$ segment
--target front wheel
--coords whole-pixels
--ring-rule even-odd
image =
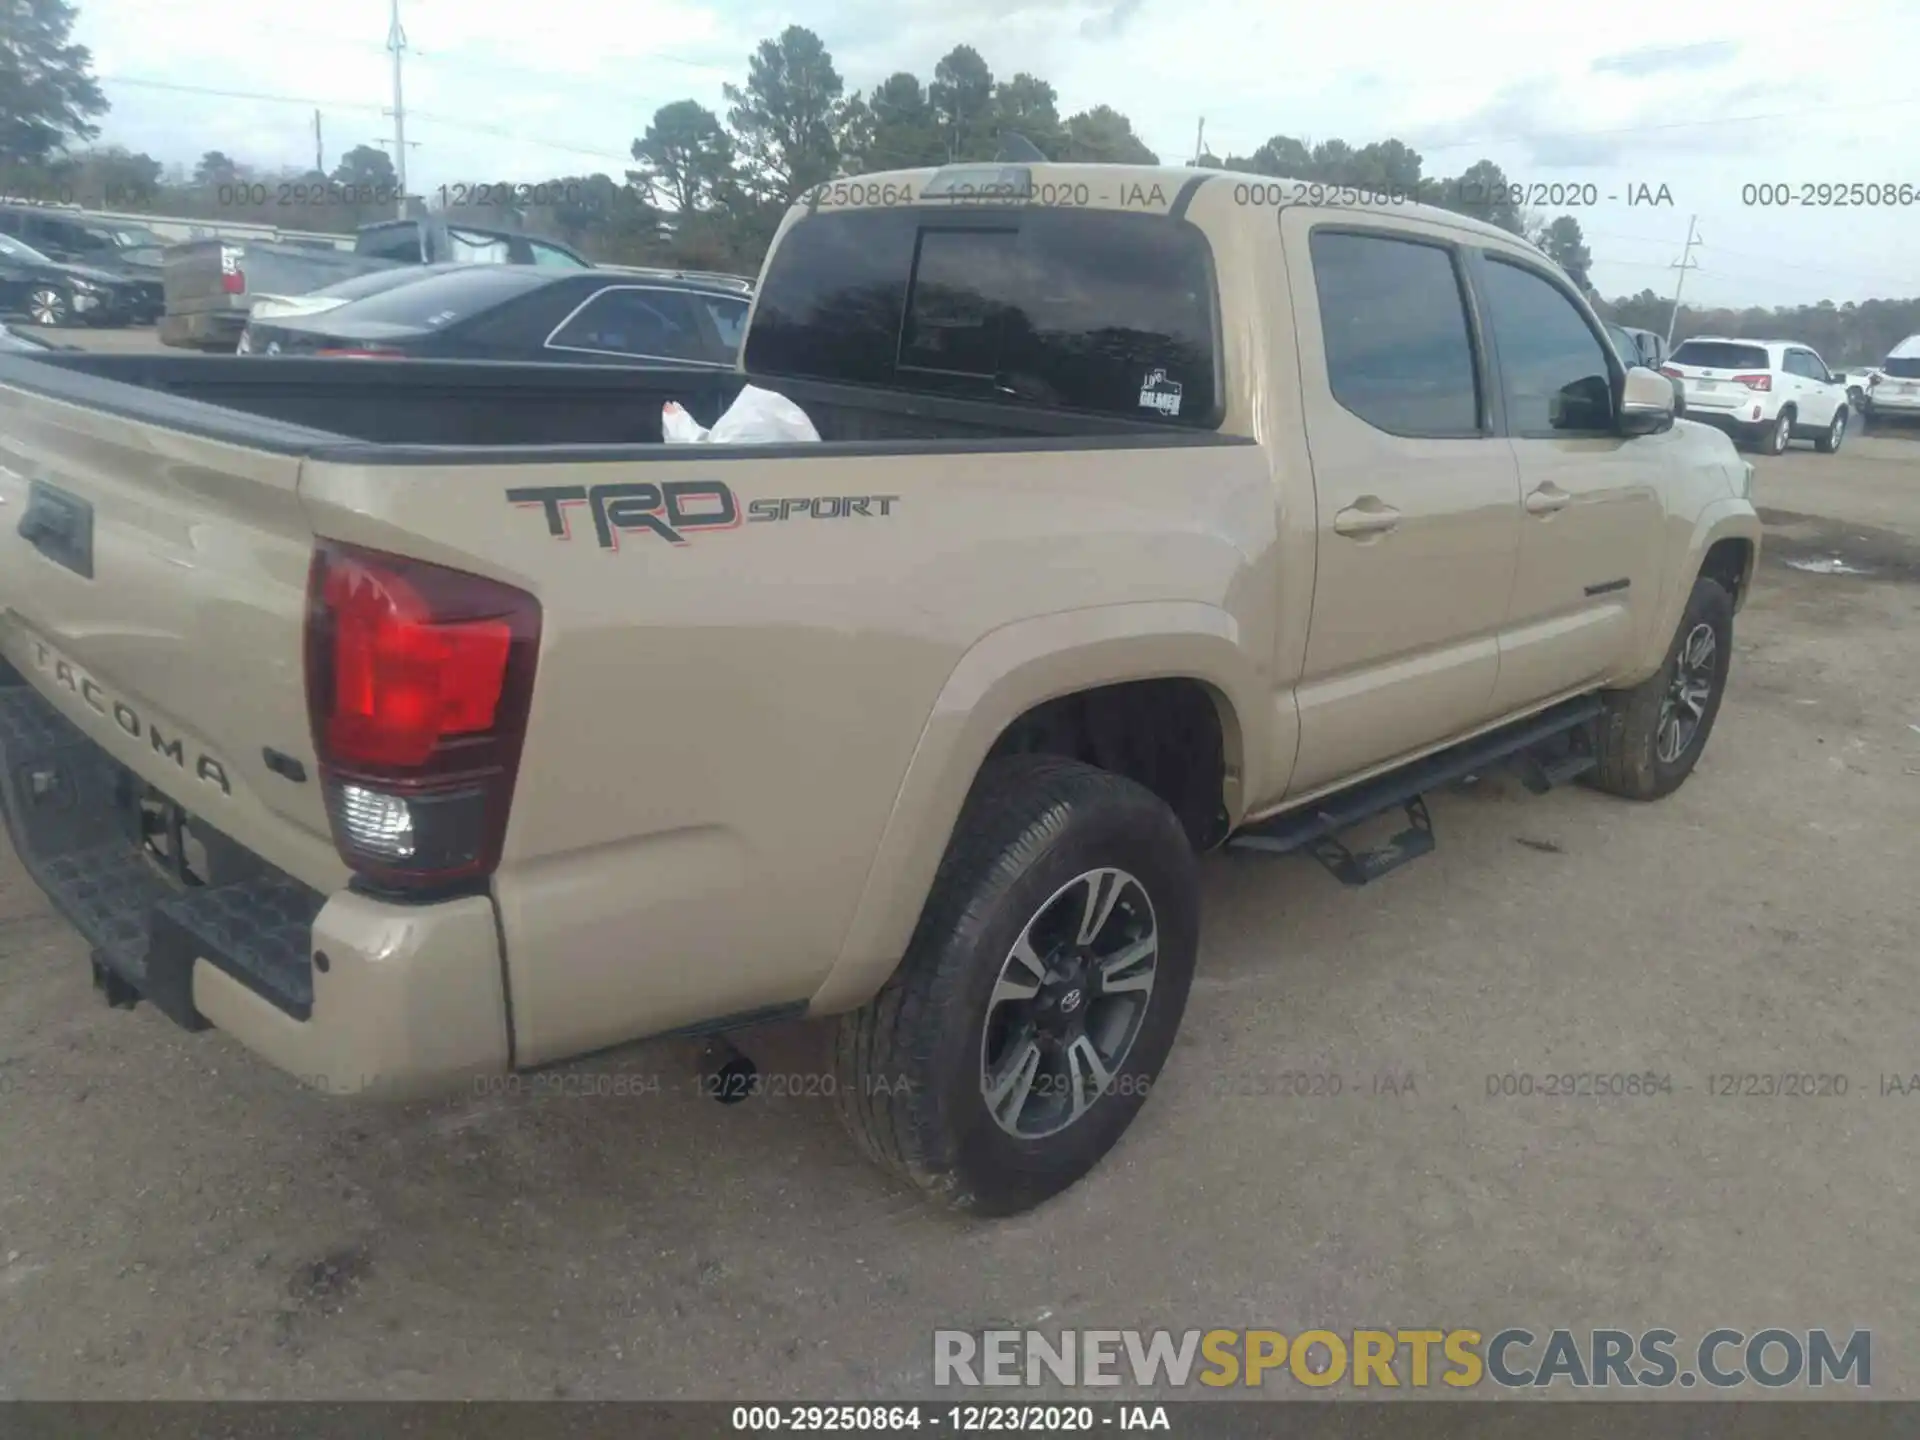
[[[951,1209],[1004,1216],[1031,1208],[1083,1178],[1115,1144],[1144,1104],[1172,1047],[1191,983],[1198,945],[1198,864],[1187,835],[1168,806],[1133,781],[1055,756],[1014,756],[985,766],[965,807],[901,967],[870,1004],[840,1020],[836,1044],[836,1094],[843,1119],[861,1148],[882,1167]]]
[[[1836,409],[1834,416],[1826,432],[1815,440],[1816,448],[1819,453],[1830,454],[1837,452],[1841,448],[1847,432],[1849,410],[1844,405]]]
[[[1596,766],[1586,777],[1595,788],[1626,798],[1648,800],[1664,797],[1681,786],[1697,763],[1717,718],[1729,671],[1732,641],[1732,600],[1717,581],[1703,577],[1696,580],[1664,664],[1656,674],[1634,689],[1607,693],[1596,728]]]

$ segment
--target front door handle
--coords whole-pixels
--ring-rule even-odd
[[[1362,497],[1353,505],[1338,512],[1334,518],[1333,527],[1335,533],[1348,538],[1364,538],[1383,534],[1397,527],[1401,519],[1401,512],[1381,502],[1377,497],[1369,495]]]
[[[1528,513],[1537,516],[1551,515],[1565,508],[1572,499],[1571,495],[1548,483],[1537,488],[1526,496],[1524,504]]]

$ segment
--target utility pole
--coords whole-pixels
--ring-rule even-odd
[[[1205,154],[1204,141],[1204,116],[1199,118],[1195,150],[1192,163],[1197,166],[1201,158]]]
[[[393,103],[391,113],[394,124],[393,148],[398,192],[397,215],[403,219],[407,214],[406,149],[402,71],[402,57],[407,45],[405,33],[401,23],[399,0],[390,0],[390,28],[387,46],[392,55]]]
[[[315,171],[324,176],[326,172],[324,162],[324,155],[322,135],[322,117],[321,112],[317,107],[314,112],[313,122],[315,145]]]
[[[1697,262],[1691,262],[1691,253],[1694,247],[1701,243],[1695,233],[1696,216],[1690,216],[1688,234],[1681,259],[1674,266],[1678,273],[1672,310],[1666,337],[1667,349],[1671,349],[1685,276],[1689,269],[1699,268]]]

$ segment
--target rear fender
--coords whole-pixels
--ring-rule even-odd
[[[1238,623],[1223,609],[1194,602],[1144,602],[1062,612],[1008,625],[982,638],[960,660],[938,697],[903,778],[839,957],[809,1006],[815,1013],[833,1013],[863,1005],[891,976],[907,946],[965,800],[982,763],[1005,728],[1038,703],[1106,685],[1159,678],[1194,678],[1210,688],[1220,709],[1227,770],[1225,804],[1236,821],[1244,808],[1242,797],[1260,777],[1247,775],[1241,717],[1257,714],[1260,681],[1241,646]]]

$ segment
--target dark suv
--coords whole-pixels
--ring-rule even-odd
[[[48,258],[114,277],[115,313],[98,317],[97,323],[155,324],[164,307],[161,274],[161,253],[168,241],[143,226],[118,222],[73,209],[17,204],[0,204],[0,234],[16,239]]]

